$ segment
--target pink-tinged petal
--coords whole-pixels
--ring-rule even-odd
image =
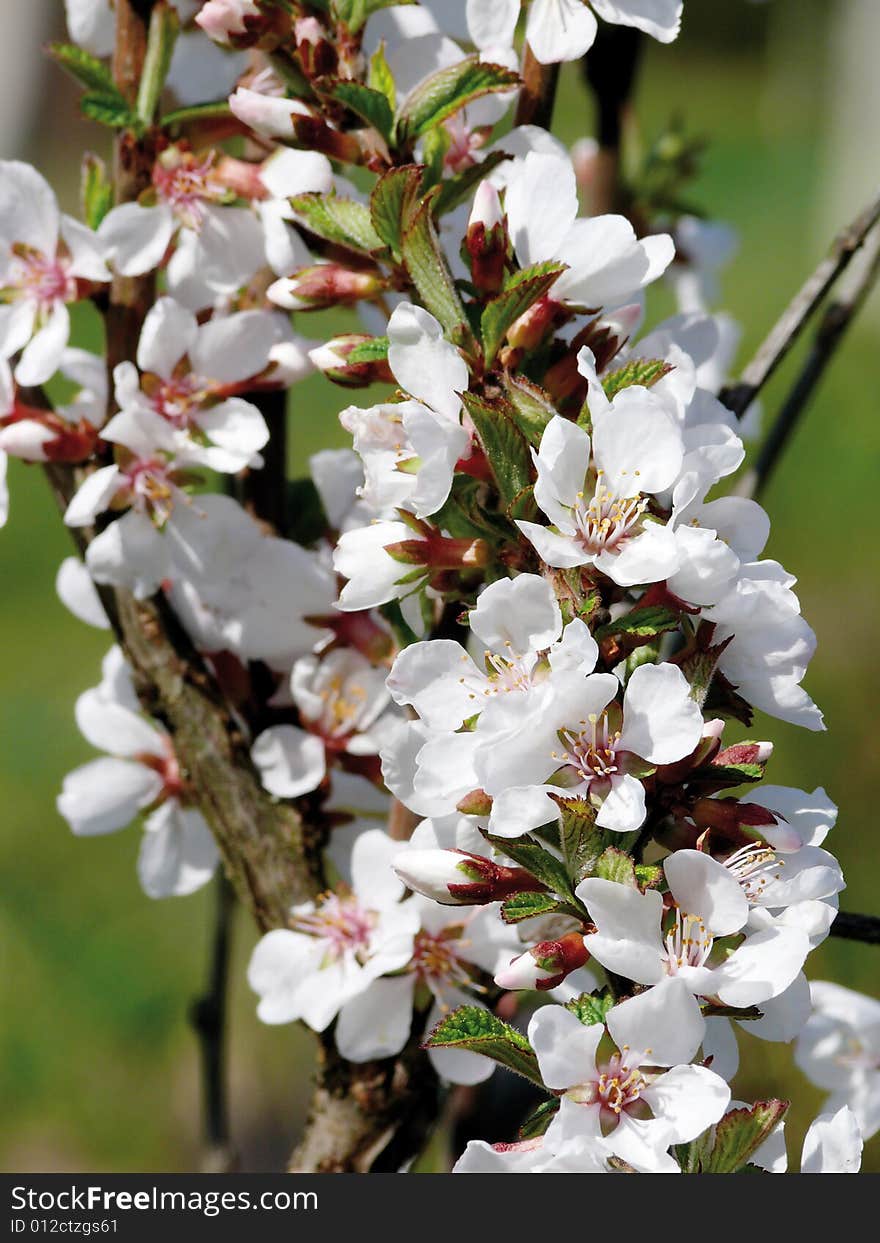
[[[143,207],[135,203],[125,203],[111,210],[99,226],[98,235],[105,247],[109,262],[118,273],[128,276],[141,275],[159,266],[172,239],[175,229],[175,217],[168,206]]]
[[[264,730],[256,739],[251,750],[251,759],[259,772],[264,788],[278,797],[287,798],[297,797],[317,788],[325,775],[326,765],[324,744],[318,737],[291,725],[280,725]]]
[[[58,369],[69,338],[70,330],[70,317],[66,304],[57,300],[52,307],[47,321],[37,332],[26,346],[15,369],[15,379],[24,387],[41,385],[51,378]]]
[[[191,356],[199,331],[198,323],[194,314],[170,297],[161,297],[153,305],[145,318],[138,343],[137,364],[141,371],[155,374],[166,380],[170,380],[177,365],[186,354]]]
[[[133,761],[114,758],[100,758],[78,768],[66,775],[57,803],[57,810],[67,821],[72,831],[79,836],[103,835],[125,827],[142,810],[151,804],[161,794],[163,783],[159,774],[149,767]]]
[[[671,1066],[690,1061],[704,1039],[705,1023],[696,999],[682,980],[676,977],[666,977],[653,987],[613,1007],[606,1018],[607,1027],[618,1048],[628,1047],[641,1056],[643,1063],[660,1066]]]
[[[547,1005],[535,1011],[528,1025],[528,1038],[537,1055],[541,1076],[546,1086],[552,1090],[564,1090],[589,1081],[595,1074],[596,1054],[605,1029],[601,1023],[585,1025],[570,1011],[563,1006]]]
[[[732,872],[705,853],[694,850],[678,850],[664,861],[664,871],[673,897],[683,912],[701,917],[713,936],[725,936],[739,931],[745,924],[749,914],[749,905],[742,888]]]
[[[335,1031],[336,1046],[343,1058],[358,1063],[395,1056],[406,1044],[412,1022],[413,997],[416,975],[410,973],[399,976],[374,980],[364,992],[348,1001],[341,1007]]]
[[[630,677],[624,697],[624,717],[619,749],[632,753],[651,763],[665,765],[689,755],[702,738],[703,720],[700,708],[690,696],[690,688],[684,676],[675,665],[641,665]]]
[[[190,895],[211,881],[219,862],[219,854],[216,843],[200,812],[182,808],[176,799],[170,799],[148,817],[138,856],[137,870],[141,886],[147,896],[155,899]]]

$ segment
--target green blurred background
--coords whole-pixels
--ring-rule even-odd
[[[199,1168],[198,1061],[187,1012],[205,971],[209,893],[157,903],[141,895],[134,874],[138,829],[91,841],[74,840],[54,808],[64,772],[93,756],[72,725],[73,699],[96,680],[107,637],[72,620],[54,596],[54,571],[70,549],[40,470],[11,464],[11,519],[0,540],[0,740],[0,850],[6,879],[0,913],[2,1028],[0,1035],[0,1168],[11,1170],[173,1171]],[[712,142],[691,197],[740,231],[741,253],[723,277],[723,304],[744,325],[744,359],[822,253],[836,226],[853,216],[880,175],[869,67],[862,91],[842,65],[856,73],[868,22],[879,35],[874,1],[774,0],[763,6],[740,0],[686,0],[684,33],[671,48],[648,43],[637,103],[644,136],[649,139],[677,113]],[[875,303],[856,326],[799,430],[765,499],[774,523],[769,552],[798,576],[803,610],[820,637],[807,685],[826,713],[828,733],[816,735],[765,718],[754,733],[777,743],[770,776],[773,783],[825,787],[842,809],[831,843],[848,877],[845,908],[880,913],[873,876],[876,743],[878,556],[870,533],[878,475],[878,309]],[[233,1136],[245,1170],[279,1169],[304,1119],[312,1057],[311,1037],[292,1028],[268,1029],[257,1023],[243,971],[255,935],[243,916],[236,922],[231,1038]],[[43,22],[23,23],[17,61],[26,56],[34,97],[29,123],[4,131],[5,155],[25,155],[53,180],[66,207],[75,208],[78,153],[104,138],[76,118],[73,91],[53,68],[39,80],[39,41],[62,32],[59,3],[52,2]],[[801,1138],[822,1099],[793,1066],[789,1047],[743,1041],[746,1066],[734,1088],[744,1100],[772,1094],[792,1096],[789,1151],[796,1167]],[[343,392],[315,378],[294,390],[291,449],[298,469],[316,448],[346,443],[334,416],[345,402]],[[879,994],[880,950],[831,939],[810,958],[809,974]],[[568,143],[591,131],[593,113],[575,70],[564,70],[554,129]],[[767,414],[774,412],[796,359],[766,393]],[[21,7],[0,3],[0,28],[17,25]],[[880,1136],[867,1148],[865,1169],[880,1170]],[[663,293],[651,303],[652,318],[670,309]],[[312,318],[302,330],[319,336],[328,321]],[[26,109],[26,93],[3,100],[6,108]],[[86,318],[79,323],[84,343],[93,337]]]

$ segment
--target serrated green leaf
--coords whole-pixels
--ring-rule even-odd
[[[597,640],[609,637],[620,636],[638,638],[652,638],[657,635],[677,629],[679,624],[679,616],[664,606],[649,606],[644,608],[638,608],[627,614],[598,628],[594,634]]]
[[[462,1006],[442,1019],[424,1043],[424,1048],[452,1048],[482,1054],[538,1085],[543,1087],[536,1056],[527,1038],[515,1029],[483,1008],[475,1006]]]
[[[546,392],[523,376],[505,372],[502,378],[505,393],[512,407],[512,416],[530,444],[537,447],[550,420],[556,413],[552,400]]]
[[[503,504],[509,506],[531,483],[532,462],[527,441],[515,422],[507,403],[502,399],[485,399],[470,393],[462,393],[462,401],[471,419],[492,472]]]
[[[596,877],[633,887],[637,887],[634,862],[630,856],[616,846],[608,846],[597,862],[594,873]]]
[[[422,198],[405,228],[401,241],[401,254],[409,275],[425,306],[440,323],[451,340],[456,344],[472,344],[465,312],[455,287],[439,242],[432,214],[432,206],[436,188]]]
[[[501,66],[482,61],[475,54],[430,75],[419,83],[402,102],[395,122],[399,141],[409,143],[413,142],[430,128],[439,124],[473,100],[486,94],[510,89],[520,83],[520,77],[516,72]]]
[[[519,1128],[518,1135],[521,1140],[526,1140],[540,1137],[545,1133],[560,1106],[560,1098],[554,1097],[540,1104]]]
[[[345,360],[347,365],[355,365],[387,359],[389,344],[388,336],[379,336],[358,344],[350,352]]]
[[[136,113],[130,108],[121,94],[114,90],[114,92],[87,92],[80,98],[80,108],[84,115],[99,123],[115,129],[129,128],[139,131],[141,123]]]
[[[490,369],[509,328],[530,306],[547,292],[565,268],[565,264],[554,262],[545,262],[517,271],[498,295],[485,305],[481,319],[481,333],[486,368]]]
[[[393,76],[385,55],[385,41],[381,41],[370,59],[367,83],[372,90],[381,93],[387,100],[393,121],[393,113],[396,103],[396,90]]]
[[[566,1008],[574,1014],[582,1024],[589,1026],[599,1023],[604,1024],[608,1012],[615,1004],[615,999],[608,988],[591,993],[585,993],[565,1003]]]
[[[395,257],[400,257],[403,234],[411,218],[419,199],[423,170],[421,165],[410,164],[397,167],[386,172],[377,182],[370,196],[370,211],[373,228]]]
[[[602,386],[609,400],[625,388],[634,385],[650,387],[674,369],[673,365],[659,359],[655,360],[635,359],[602,378]]]
[[[85,222],[91,230],[96,230],[113,204],[113,185],[103,160],[89,152],[82,160],[80,191],[82,214]]]
[[[664,880],[664,876],[663,867],[656,865],[635,864],[635,877],[639,888],[643,890],[660,888]]]
[[[486,177],[500,164],[510,158],[506,153],[498,151],[488,153],[482,162],[475,164],[453,177],[445,179],[441,184],[434,208],[434,215],[439,217],[452,210],[471,195],[476,185]]]
[[[529,836],[515,839],[510,839],[487,834],[487,840],[500,851],[543,883],[553,892],[580,909],[581,905],[576,898],[563,862]]]
[[[369,208],[355,200],[338,196],[332,191],[328,194],[309,192],[295,196],[290,201],[293,212],[310,231],[330,242],[367,255],[383,248],[382,240],[373,228]]]
[[[52,43],[47,50],[50,56],[88,90],[95,92],[110,94],[116,92],[125,103],[114,82],[109,67],[103,62],[76,44]]]
[[[773,1099],[766,1101],[756,1102],[753,1106],[730,1111],[716,1124],[714,1144],[708,1156],[701,1161],[701,1173],[735,1173],[746,1165],[753,1154],[766,1140],[774,1128],[785,1116],[789,1103],[778,1099]]]
[[[481,483],[470,475],[459,473],[454,476],[452,488],[446,502],[432,517],[432,522],[439,528],[447,531],[455,538],[484,538],[494,544],[515,539],[517,532],[502,516],[487,513],[480,504]]]
[[[341,103],[372,127],[387,141],[391,139],[393,124],[393,112],[385,94],[361,83],[349,80],[335,80],[323,92]]]
[[[423,190],[437,186],[439,198],[439,184],[442,179],[446,157],[451,145],[451,136],[446,128],[442,126],[437,126],[427,131],[422,140],[421,147],[421,155],[425,167],[423,185]],[[435,199],[434,216],[438,215]]]
[[[732,788],[741,784],[753,783],[761,781],[764,775],[765,765],[744,763],[735,765],[713,765],[699,774],[699,778],[705,775],[707,782],[720,788]]]
[[[595,825],[596,809],[585,799],[558,797],[561,818],[560,831],[560,843],[571,884],[575,887],[583,879],[594,874],[597,863],[612,839],[611,833]]]
[[[501,913],[502,920],[508,924],[514,924],[537,916],[549,914],[560,911],[562,904],[551,894],[524,891],[513,895],[502,902]]]

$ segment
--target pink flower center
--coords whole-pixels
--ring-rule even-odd
[[[621,1114],[637,1105],[648,1083],[640,1068],[641,1060],[651,1051],[646,1049],[644,1054],[635,1053],[624,1047],[623,1052],[614,1054],[606,1063],[596,1069],[595,1077],[566,1094],[579,1104],[601,1105],[607,1126],[615,1126]],[[639,1112],[644,1108],[640,1104]]]
[[[202,227],[206,213],[206,204],[221,199],[226,191],[213,180],[213,153],[199,160],[191,154],[170,147],[153,165],[152,179],[158,198],[172,209],[182,225],[196,231]]]
[[[41,252],[22,245],[17,245],[12,248],[18,262],[12,280],[12,287],[18,291],[18,296],[25,297],[35,302],[40,312],[48,312],[57,301],[69,302],[76,299],[76,279],[70,275],[68,261],[56,255],[50,259]]]
[[[607,713],[593,714],[579,722],[579,727],[561,730],[559,736],[566,749],[563,753],[552,752],[552,757],[562,762],[582,781],[589,785],[595,781],[605,781],[620,770],[621,754],[618,748],[621,731],[612,731],[609,726]]]
[[[159,525],[165,524],[172,511],[175,490],[170,478],[171,472],[169,465],[158,458],[135,459],[122,471],[131,506],[141,512],[150,512]]]
[[[459,173],[473,166],[476,162],[475,152],[484,145],[485,135],[479,130],[470,129],[460,114],[445,121],[445,127],[450,137],[450,143],[444,158],[444,166],[454,173]]]
[[[192,408],[202,405],[206,394],[206,385],[200,378],[189,373],[169,380],[160,380],[154,389],[148,393],[153,409],[163,417],[176,426],[184,428],[189,424]]]
[[[764,844],[755,844],[742,847],[736,851],[724,861],[724,865],[733,875],[739,883],[748,901],[754,902],[760,899],[768,883],[782,878],[779,870],[785,866],[772,849]]]
[[[683,915],[680,910],[676,910],[675,925],[664,938],[667,975],[676,975],[681,967],[704,967],[712,951],[714,939],[699,916]]]
[[[571,513],[576,530],[576,537],[586,552],[595,555],[603,551],[615,551],[634,534],[648,502],[637,494],[631,497],[623,498],[614,495],[602,482],[603,471],[599,470],[594,494],[588,501],[583,493],[579,493]]]
[[[326,942],[329,953],[334,960],[349,952],[360,954],[368,950],[371,935],[376,922],[376,914],[362,907],[355,896],[329,893],[311,914],[300,916],[293,924],[294,929],[315,937]]]
[[[435,934],[422,930],[416,936],[411,967],[421,981],[431,984],[454,983],[468,985],[472,983],[470,974],[458,951],[463,944],[459,936],[461,926],[457,925]]]

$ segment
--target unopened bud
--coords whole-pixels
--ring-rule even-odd
[[[488,545],[480,538],[474,540],[445,537],[433,530],[425,536],[399,541],[386,546],[387,555],[404,564],[430,567],[433,571],[480,568],[488,564],[489,554]]]
[[[289,34],[289,18],[282,7],[273,3],[264,4],[259,0],[207,0],[196,16],[195,21],[212,40],[224,46],[242,49],[258,46],[265,50],[272,50]]]
[[[297,52],[305,75],[311,79],[335,73],[338,59],[336,50],[327,37],[327,33],[316,17],[299,18],[294,23],[294,34]]]
[[[323,309],[335,306],[352,305],[362,300],[374,299],[388,288],[388,282],[377,272],[352,270],[336,263],[322,263],[299,269],[290,277],[279,279],[268,288],[267,295],[272,302],[287,309],[301,311]]]
[[[572,932],[558,940],[541,942],[513,960],[494,977],[496,985],[507,990],[532,989],[543,991],[555,988],[573,971],[583,966],[589,958],[584,936],[577,932]]]
[[[489,182],[484,181],[478,186],[468,224],[464,245],[470,264],[473,284],[481,293],[497,293],[502,286],[508,250],[508,237],[506,224],[497,189]]]
[[[536,348],[552,330],[569,317],[567,309],[549,295],[544,295],[533,303],[531,307],[513,323],[507,333],[507,341],[510,348],[530,351]]]
[[[410,849],[402,852],[391,861],[393,869],[407,887],[444,905],[483,905],[523,891],[543,892],[546,887],[523,869],[504,867],[484,857],[461,851],[436,849],[420,850]]]
[[[376,382],[394,383],[394,379],[386,357],[365,358],[361,361],[349,362],[349,356],[368,353],[368,347],[375,339],[367,334],[351,333],[334,338],[309,351],[309,356],[314,366],[333,382],[345,387],[363,387]]]

